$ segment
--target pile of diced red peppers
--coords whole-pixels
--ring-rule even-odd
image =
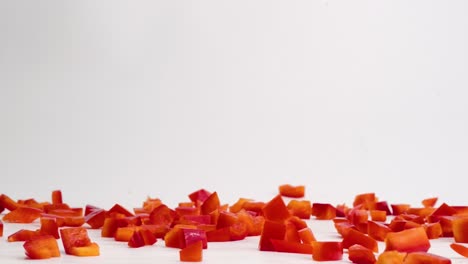
[[[89,205],[84,208],[73,208],[62,201],[61,190],[52,191],[52,202],[38,202],[33,199],[15,201],[3,193],[0,197],[0,213],[6,210],[10,211],[3,216],[3,221],[9,223],[31,223],[39,219],[41,228],[37,230],[22,229],[8,236],[8,242],[23,241],[28,259],[44,259],[61,256],[57,239],[61,239],[66,254],[78,256],[96,256],[100,254],[99,246],[88,237],[87,228],[100,229],[102,237],[112,237],[117,241],[127,242],[130,248],[154,245],[158,239],[163,239],[165,246],[179,249],[179,260],[193,262],[202,261],[203,249],[207,249],[208,242],[234,241],[243,239],[248,236],[260,236],[258,247],[260,251],[270,251],[309,254],[314,261],[342,260],[345,252],[351,262],[364,264],[379,263],[451,263],[451,259],[426,252],[430,247],[430,240],[442,237],[453,237],[454,242],[449,246],[462,256],[468,259],[468,247],[462,243],[468,243],[468,206],[450,206],[444,203],[436,208],[437,197],[423,200],[421,207],[412,207],[407,204],[389,204],[378,200],[374,193],[360,194],[356,196],[352,207],[341,205],[336,206],[326,203],[312,203],[307,200],[291,199],[286,206],[282,197],[303,198],[305,193],[305,186],[292,186],[287,184],[279,186],[279,194],[268,202],[260,202],[249,199],[241,198],[231,206],[221,204],[217,193],[201,189],[188,195],[190,201],[179,203],[178,207],[171,209],[159,199],[147,199],[141,208],[134,208],[133,213],[118,204],[107,210]],[[312,216],[319,220],[332,220],[337,231],[343,238],[339,241],[317,241],[305,220]],[[386,247],[380,254],[377,241],[384,241]],[[0,220],[0,236],[3,236],[3,224]],[[386,220],[392,214],[391,222]]]

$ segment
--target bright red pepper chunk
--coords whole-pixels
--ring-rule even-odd
[[[376,260],[374,253],[368,248],[358,244],[351,246],[348,248],[349,260],[353,262],[353,263],[362,264],[373,264],[377,261]]]
[[[202,241],[198,241],[194,243],[193,243],[182,249],[179,252],[180,261],[187,262],[201,262],[203,258],[203,245]]]
[[[60,253],[58,245],[56,240],[53,236],[47,235],[38,236],[25,242],[23,246],[26,252],[25,253],[29,258],[34,259],[46,259],[54,257],[59,257]]]
[[[453,243],[449,245],[453,250],[462,256],[466,258],[468,258],[468,247],[465,246],[461,244]]]
[[[426,233],[423,227],[418,227],[416,228],[409,229],[398,232],[392,232],[388,233],[385,241],[386,247],[385,251],[396,250],[402,252],[417,252],[415,251],[427,252],[430,247],[430,243]]]
[[[341,242],[329,241],[316,241],[312,242],[312,247],[313,251],[312,256],[313,260],[318,261],[332,261],[341,260],[343,255],[343,249],[342,244]]]
[[[279,186],[279,191],[280,195],[293,198],[300,198],[304,197],[305,193],[305,187],[304,185],[294,186],[288,184],[284,184]]]

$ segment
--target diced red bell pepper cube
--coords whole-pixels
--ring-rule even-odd
[[[274,248],[274,251],[281,252],[293,253],[306,254],[312,254],[312,245],[310,244],[303,244],[301,243],[282,240],[276,239],[271,239],[271,242]]]
[[[52,204],[61,204],[63,203],[62,194],[61,190],[56,190],[52,191],[52,196],[51,194],[52,199],[50,200],[52,200]]]
[[[209,215],[183,215],[185,216],[181,216],[179,220],[179,223],[184,224],[196,224],[194,225],[203,224],[210,224],[211,222],[211,216]]]
[[[336,217],[336,209],[331,204],[325,203],[313,203],[312,206],[312,215],[316,217],[316,219],[321,220],[328,220],[332,219]]]
[[[359,264],[373,264],[377,261],[376,260],[374,253],[368,248],[358,244],[357,244],[350,246],[348,249],[348,257],[351,262]]]
[[[288,184],[284,184],[279,186],[279,191],[280,195],[293,198],[300,198],[304,197],[305,193],[305,186],[303,185],[293,186]]]
[[[93,229],[97,229],[102,227],[104,224],[104,223],[106,216],[106,211],[103,209],[96,209],[92,211],[85,215],[84,219],[87,224]]]
[[[301,241],[300,237],[299,236],[298,231],[294,223],[290,222],[286,222],[285,225],[285,235],[284,240],[290,242],[300,243]]]
[[[312,244],[313,253],[312,254],[312,259],[316,261],[334,261],[341,260],[343,255],[343,249],[342,244],[341,242],[329,241],[313,241]]]
[[[390,251],[386,251],[380,254],[377,259],[377,264],[403,264],[404,262],[405,256],[406,258],[407,254],[406,252],[401,252],[394,250]]]
[[[8,196],[4,194],[1,194],[0,197],[0,207],[8,209],[9,211],[13,211],[19,207],[19,204]]]
[[[377,197],[376,199],[375,193],[362,193],[364,194],[360,194],[356,195],[353,203],[353,207],[355,207],[359,205],[363,205],[363,208],[366,209],[372,209],[372,208],[376,201],[377,203]]]
[[[445,203],[443,203],[431,214],[434,216],[451,216],[457,213],[457,211],[452,207]]]
[[[399,215],[403,214],[409,210],[410,209],[410,205],[408,204],[391,204],[391,208],[392,208],[393,215]]]
[[[150,231],[156,238],[164,238],[164,237],[170,229],[170,227],[163,225],[148,225],[146,224],[141,226],[142,229],[146,229]]]
[[[82,227],[70,227],[68,228],[64,228],[60,229],[60,233],[62,241],[66,254],[72,254],[71,249],[71,248],[76,247],[83,247],[91,245],[91,241],[89,237],[86,229]]]
[[[258,215],[260,215],[262,213],[262,209],[264,208],[266,204],[265,202],[255,201],[248,201],[243,204],[243,209],[250,212],[254,212]]]
[[[310,202],[311,201],[305,200],[300,201],[298,200],[292,200],[288,203],[287,207],[291,214],[300,218],[305,219],[310,219],[310,217],[312,213],[312,206]]]
[[[167,247],[180,248],[184,248],[185,246],[185,240],[184,236],[183,229],[197,229],[197,227],[193,225],[179,225],[181,224],[174,226],[171,230],[166,233],[164,237],[165,245]]]
[[[290,217],[290,214],[281,196],[279,195],[278,195],[268,202],[262,210],[264,216],[266,220],[276,221],[281,223],[285,221],[286,219]]]
[[[116,231],[118,227],[117,223],[117,219],[109,217],[110,218],[105,218],[104,223],[101,230],[101,236],[104,237],[114,237]]]
[[[411,252],[413,253],[408,253],[404,260],[404,263],[407,264],[428,263],[433,264],[451,264],[451,259],[447,258],[437,255],[425,252]]]
[[[211,194],[210,192],[204,189],[200,189],[188,195],[189,199],[194,203],[201,202],[203,203]]]
[[[389,227],[382,223],[373,221],[368,221],[368,232],[367,232],[369,236],[377,240],[378,241],[384,241],[388,233],[392,231],[391,230]]]
[[[248,234],[248,232],[247,225],[243,222],[241,222],[239,221],[229,227],[230,235],[230,240],[232,241],[236,241],[244,239]]]
[[[57,222],[55,218],[47,217],[41,217],[40,221],[41,225],[40,230],[41,234],[47,235],[51,235],[56,239],[60,238],[58,228]]]
[[[468,258],[468,247],[465,246],[461,244],[451,243],[450,246],[453,250],[462,256],[466,258]]]
[[[2,237],[3,236],[4,226],[2,221],[0,221],[0,237]]]
[[[134,248],[143,247],[141,246],[151,245],[155,244],[157,240],[153,233],[150,230],[142,228],[134,232],[132,236],[128,242],[128,246]]]
[[[455,242],[460,243],[468,243],[468,216],[464,216],[466,217],[459,217],[455,218],[452,222],[452,229],[455,241]]]
[[[202,241],[198,241],[194,243],[193,243],[182,249],[179,252],[180,261],[185,262],[201,262],[203,258],[203,245]]]
[[[442,228],[439,222],[435,222],[437,223],[428,223],[423,225],[424,228],[429,239],[436,239],[440,237],[443,233],[443,232]]]
[[[138,230],[138,227],[132,226],[128,226],[124,227],[118,227],[114,235],[114,239],[117,241],[128,242],[136,231]]]
[[[260,237],[259,246],[259,250],[264,251],[275,251],[275,249],[271,241],[271,239],[278,239],[283,240],[285,235],[286,229],[285,224],[283,223],[278,222],[270,220],[265,220],[264,226]]]
[[[386,211],[376,210],[370,210],[370,216],[372,221],[378,221],[385,222],[387,216]]]
[[[175,211],[174,211],[163,204],[160,205],[152,210],[149,216],[149,221],[151,224],[160,225],[164,225],[171,226],[176,216],[176,215]]]
[[[376,240],[369,236],[358,231],[354,229],[350,229],[348,233],[344,237],[342,244],[343,248],[347,249],[353,245],[358,244],[363,246],[373,251],[374,252],[378,252],[378,245]]]
[[[392,213],[387,202],[385,201],[379,201],[374,204],[374,208],[372,209],[377,210],[385,211],[387,215],[392,215]]]
[[[34,259],[46,259],[54,257],[59,257],[60,253],[58,245],[56,240],[53,236],[47,235],[41,235],[43,236],[38,236],[25,242],[23,246],[26,251],[25,253],[29,258]]]
[[[238,218],[236,214],[230,212],[224,211],[220,212],[217,220],[217,229],[224,228],[222,227],[227,227],[231,226],[237,222],[238,222]]]
[[[388,233],[385,241],[386,247],[385,251],[396,250],[402,252],[417,252],[415,251],[427,252],[430,247],[430,243],[426,233],[423,227],[414,228],[405,230],[398,232],[392,232]]]
[[[84,246],[75,246],[70,248],[70,253],[68,254],[81,257],[94,256],[99,256],[100,254],[100,249],[97,243],[92,242],[88,245]]]
[[[316,239],[312,231],[309,227],[308,227],[298,230],[298,234],[302,242],[302,243],[307,244],[312,244],[312,242],[316,241]]]
[[[247,235],[250,236],[255,236],[260,235],[263,228],[264,221],[265,221],[263,216],[253,216],[247,212],[243,209],[237,213],[238,219],[238,221],[243,223],[246,225],[247,229]]]
[[[30,230],[22,229],[8,236],[7,241],[10,242],[25,241],[30,240],[33,238],[41,235],[39,231],[38,230],[34,231]]]
[[[226,227],[218,229],[217,229],[206,232],[208,242],[224,242],[231,241],[231,234],[230,227]]]
[[[233,213],[237,213],[238,212],[242,209],[243,209],[244,204],[249,201],[254,201],[251,199],[243,198],[239,198],[238,201],[229,207],[229,211]]]
[[[421,202],[424,207],[434,207],[438,200],[438,198],[436,197],[429,197],[431,198],[427,198],[425,199],[421,201],[423,202]]]
[[[217,192],[215,192],[208,196],[203,202],[200,209],[201,209],[201,213],[202,215],[206,215],[211,213],[216,210],[220,207],[220,201]]]
[[[106,213],[107,215],[105,216],[110,217],[118,215],[122,215],[127,217],[134,216],[132,213],[125,208],[119,204],[116,204],[112,207]]]
[[[207,249],[207,236],[205,231],[204,230],[188,228],[182,228],[183,235],[184,239],[184,246],[188,246],[199,241],[202,241],[203,249]]]
[[[3,217],[3,221],[5,222],[16,223],[32,223],[32,222],[40,217],[43,211],[39,209],[30,207],[22,206],[11,211]]]

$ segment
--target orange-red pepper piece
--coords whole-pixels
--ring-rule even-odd
[[[276,221],[281,223],[291,216],[281,196],[279,195],[278,195],[268,202],[262,210],[264,216],[266,220]]]
[[[217,229],[206,232],[207,240],[209,242],[222,242],[231,241],[231,234],[230,227],[225,227],[223,228]]]
[[[176,216],[176,215],[175,211],[174,211],[163,204],[160,205],[152,210],[149,216],[149,221],[151,224],[160,225],[164,225],[171,226],[171,225],[174,220]]]
[[[61,190],[53,190],[51,196],[52,204],[62,204],[63,202]]]
[[[403,264],[403,262],[408,253],[404,252],[401,252],[394,250],[390,251],[386,251],[381,254],[378,256],[376,264]]]
[[[386,247],[385,251],[396,250],[400,252],[417,252],[415,251],[427,252],[430,247],[430,243],[426,233],[423,227],[414,228],[405,230],[398,232],[391,232],[387,234],[385,241]]]
[[[275,251],[280,252],[294,253],[305,254],[312,254],[312,245],[310,244],[304,244],[296,242],[287,241],[278,239],[271,239],[271,242],[273,246]]]
[[[220,201],[217,192],[214,192],[204,200],[201,206],[201,214],[204,215],[210,214],[212,212],[216,210],[220,207]]]
[[[466,258],[468,258],[468,247],[464,246],[465,245],[455,243],[451,243],[450,246],[453,250],[462,256]]]
[[[91,242],[91,243],[85,246],[75,246],[70,248],[69,253],[71,255],[82,257],[93,256],[99,256],[100,254],[100,249],[97,243]]]
[[[428,223],[423,225],[424,228],[429,239],[436,239],[440,237],[443,233],[443,232],[442,228],[439,222],[435,222],[437,223]]]
[[[41,217],[40,221],[41,225],[40,229],[40,233],[46,235],[50,235],[54,237],[56,239],[60,238],[58,228],[57,222],[55,218],[47,217]]]
[[[312,259],[316,261],[332,261],[341,260],[343,255],[343,249],[342,244],[341,242],[329,241],[313,241],[312,244],[313,253],[312,254]]]
[[[32,223],[32,222],[40,217],[43,211],[39,209],[31,207],[21,206],[11,211],[3,217],[3,221],[7,222],[16,223]]]
[[[303,185],[293,186],[288,184],[284,184],[279,186],[279,191],[280,195],[287,197],[296,198],[300,198],[304,197],[305,193],[305,186]]]
[[[132,236],[128,242],[128,246],[134,248],[136,248],[148,245],[153,245],[157,240],[153,233],[150,230],[146,229],[140,229],[136,231],[135,231]]]
[[[392,208],[393,215],[399,215],[403,214],[409,210],[410,209],[410,205],[408,204],[391,204],[391,208]]]
[[[103,209],[95,209],[85,215],[84,219],[87,224],[93,229],[97,229],[102,227],[104,224],[105,219],[106,215],[106,211]]]
[[[375,193],[363,193],[355,196],[355,198],[353,202],[353,207],[355,207],[359,205],[363,205],[363,208],[366,209],[372,209],[374,206],[375,202],[377,202],[377,197],[376,199]]]
[[[275,249],[271,241],[273,239],[280,239],[280,240],[284,239],[285,234],[286,230],[284,223],[282,223],[270,220],[265,220],[264,226],[260,237],[259,246],[259,250],[264,251],[275,251]]]
[[[389,227],[382,223],[373,221],[368,221],[368,230],[367,232],[369,236],[377,240],[378,241],[384,241],[388,233],[392,231],[391,230]]]
[[[348,248],[348,257],[351,262],[359,264],[373,264],[377,261],[376,260],[374,253],[368,248],[364,246],[357,244],[353,245]]]
[[[8,196],[4,194],[1,194],[0,197],[0,207],[8,209],[10,211],[12,211],[18,208],[20,205],[15,201]]]
[[[89,237],[86,229],[82,227],[70,227],[68,228],[64,228],[60,229],[60,233],[62,241],[66,254],[72,254],[71,249],[71,248],[76,247],[81,247],[88,246],[92,243]]]
[[[302,243],[307,244],[312,244],[312,242],[316,241],[316,239],[312,231],[309,227],[308,227],[298,230],[298,234],[302,242]]]
[[[306,200],[298,201],[300,200],[292,200],[288,203],[287,207],[291,214],[298,217],[302,219],[310,219],[311,214],[312,212],[312,207],[310,201]]]
[[[10,242],[25,241],[29,240],[33,238],[41,235],[39,231],[37,229],[36,231],[30,230],[22,229],[8,236],[7,241]]]
[[[316,217],[316,219],[321,220],[330,220],[336,217],[336,209],[331,204],[325,203],[313,203],[312,206],[312,215]]]
[[[428,207],[434,207],[438,200],[438,198],[436,197],[431,197],[429,198],[423,199],[421,203],[422,203],[423,206],[427,208]]]
[[[180,261],[187,262],[201,262],[203,258],[202,256],[203,254],[203,246],[202,241],[198,241],[192,244],[191,244],[184,248],[179,251],[179,255]]]
[[[468,243],[468,217],[467,216],[463,217],[458,217],[452,220],[452,230],[455,241],[455,242],[460,243]]]
[[[387,215],[386,211],[378,210],[370,210],[370,216],[372,221],[378,221],[385,222],[386,220]]]
[[[352,246],[353,245],[358,244],[363,246],[373,251],[374,252],[378,252],[378,245],[376,240],[371,237],[366,235],[361,232],[354,229],[350,229],[348,233],[344,236],[342,243],[343,248],[348,248]]]
[[[212,193],[204,189],[200,189],[188,195],[189,199],[194,203],[201,202],[203,203]]]
[[[413,253],[408,253],[404,260],[404,264],[417,264],[421,263],[440,264],[450,264],[451,260],[447,258],[437,255],[425,252],[411,252]]]
[[[25,253],[29,258],[34,259],[46,259],[54,257],[59,257],[60,253],[58,245],[56,240],[53,236],[47,235],[38,236],[31,239],[25,242],[23,246],[26,252]]]

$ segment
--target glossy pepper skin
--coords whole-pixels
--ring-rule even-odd
[[[44,235],[42,236],[38,236],[25,242],[23,246],[26,252],[25,253],[29,258],[34,259],[46,259],[54,257],[59,257],[60,253],[58,245],[56,240],[53,236],[49,235]]]
[[[391,232],[387,234],[385,241],[386,247],[385,251],[396,250],[400,252],[415,252],[419,251],[423,252],[427,252],[430,247],[430,243],[426,233],[423,227],[414,228],[405,230],[398,232]]]
[[[316,261],[334,261],[341,260],[343,256],[343,249],[342,244],[341,242],[329,241],[313,241],[312,244],[313,253],[312,254],[312,259]]]

